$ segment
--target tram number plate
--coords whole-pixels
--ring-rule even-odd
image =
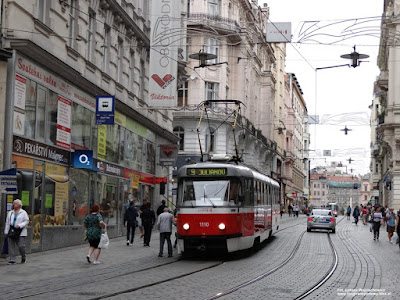
[[[200,227],[209,227],[209,222],[201,222],[199,223]]]

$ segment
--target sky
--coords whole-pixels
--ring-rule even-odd
[[[270,22],[292,22],[292,38],[291,43],[287,44],[286,71],[295,74],[303,92],[303,96],[306,102],[309,115],[319,115],[319,125],[310,125],[311,142],[310,149],[311,167],[331,165],[332,162],[342,163],[341,171],[357,175],[369,174],[371,133],[369,107],[372,103],[374,82],[379,74],[379,70],[377,66],[377,57],[379,49],[380,19],[383,13],[383,0],[337,0],[333,1],[315,0],[259,0],[258,4],[262,7],[266,2],[270,10]],[[355,45],[357,53],[370,55],[356,68],[346,66],[333,68],[317,69],[327,67],[348,64],[350,60],[340,58],[344,54],[351,54]],[[324,156],[324,150],[330,150],[333,156]],[[351,129],[346,136],[342,130],[346,127]]]

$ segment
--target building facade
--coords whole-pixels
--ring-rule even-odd
[[[17,171],[18,194],[3,196],[0,227],[4,226],[4,217],[13,199],[20,198],[30,218],[27,251],[39,251],[81,243],[83,234],[82,221],[94,203],[106,203],[110,206],[108,234],[112,237],[122,235],[124,204],[129,200],[140,202],[146,199],[155,206],[159,201],[159,183],[166,180],[168,169],[158,166],[159,145],[176,143],[178,139],[172,132],[172,113],[164,111],[149,110],[147,106],[149,78],[149,41],[150,29],[148,1],[80,0],[57,1],[43,0],[2,1],[2,26],[9,29],[2,31],[1,48],[11,52],[12,56],[0,72],[7,72],[6,95],[1,101],[7,116],[4,125],[3,169],[14,167]],[[98,124],[96,96],[115,97],[114,124]],[[73,155],[82,149],[89,160],[84,162]]]

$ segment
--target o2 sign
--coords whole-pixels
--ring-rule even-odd
[[[92,169],[93,169],[93,151],[91,150],[76,150],[74,153],[73,163],[73,167],[75,168]]]

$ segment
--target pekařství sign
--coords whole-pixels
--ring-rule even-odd
[[[20,137],[13,135],[13,152],[19,154],[31,156],[58,163],[69,165],[70,161],[70,152],[65,150],[64,150],[44,144],[34,141],[33,141]]]

